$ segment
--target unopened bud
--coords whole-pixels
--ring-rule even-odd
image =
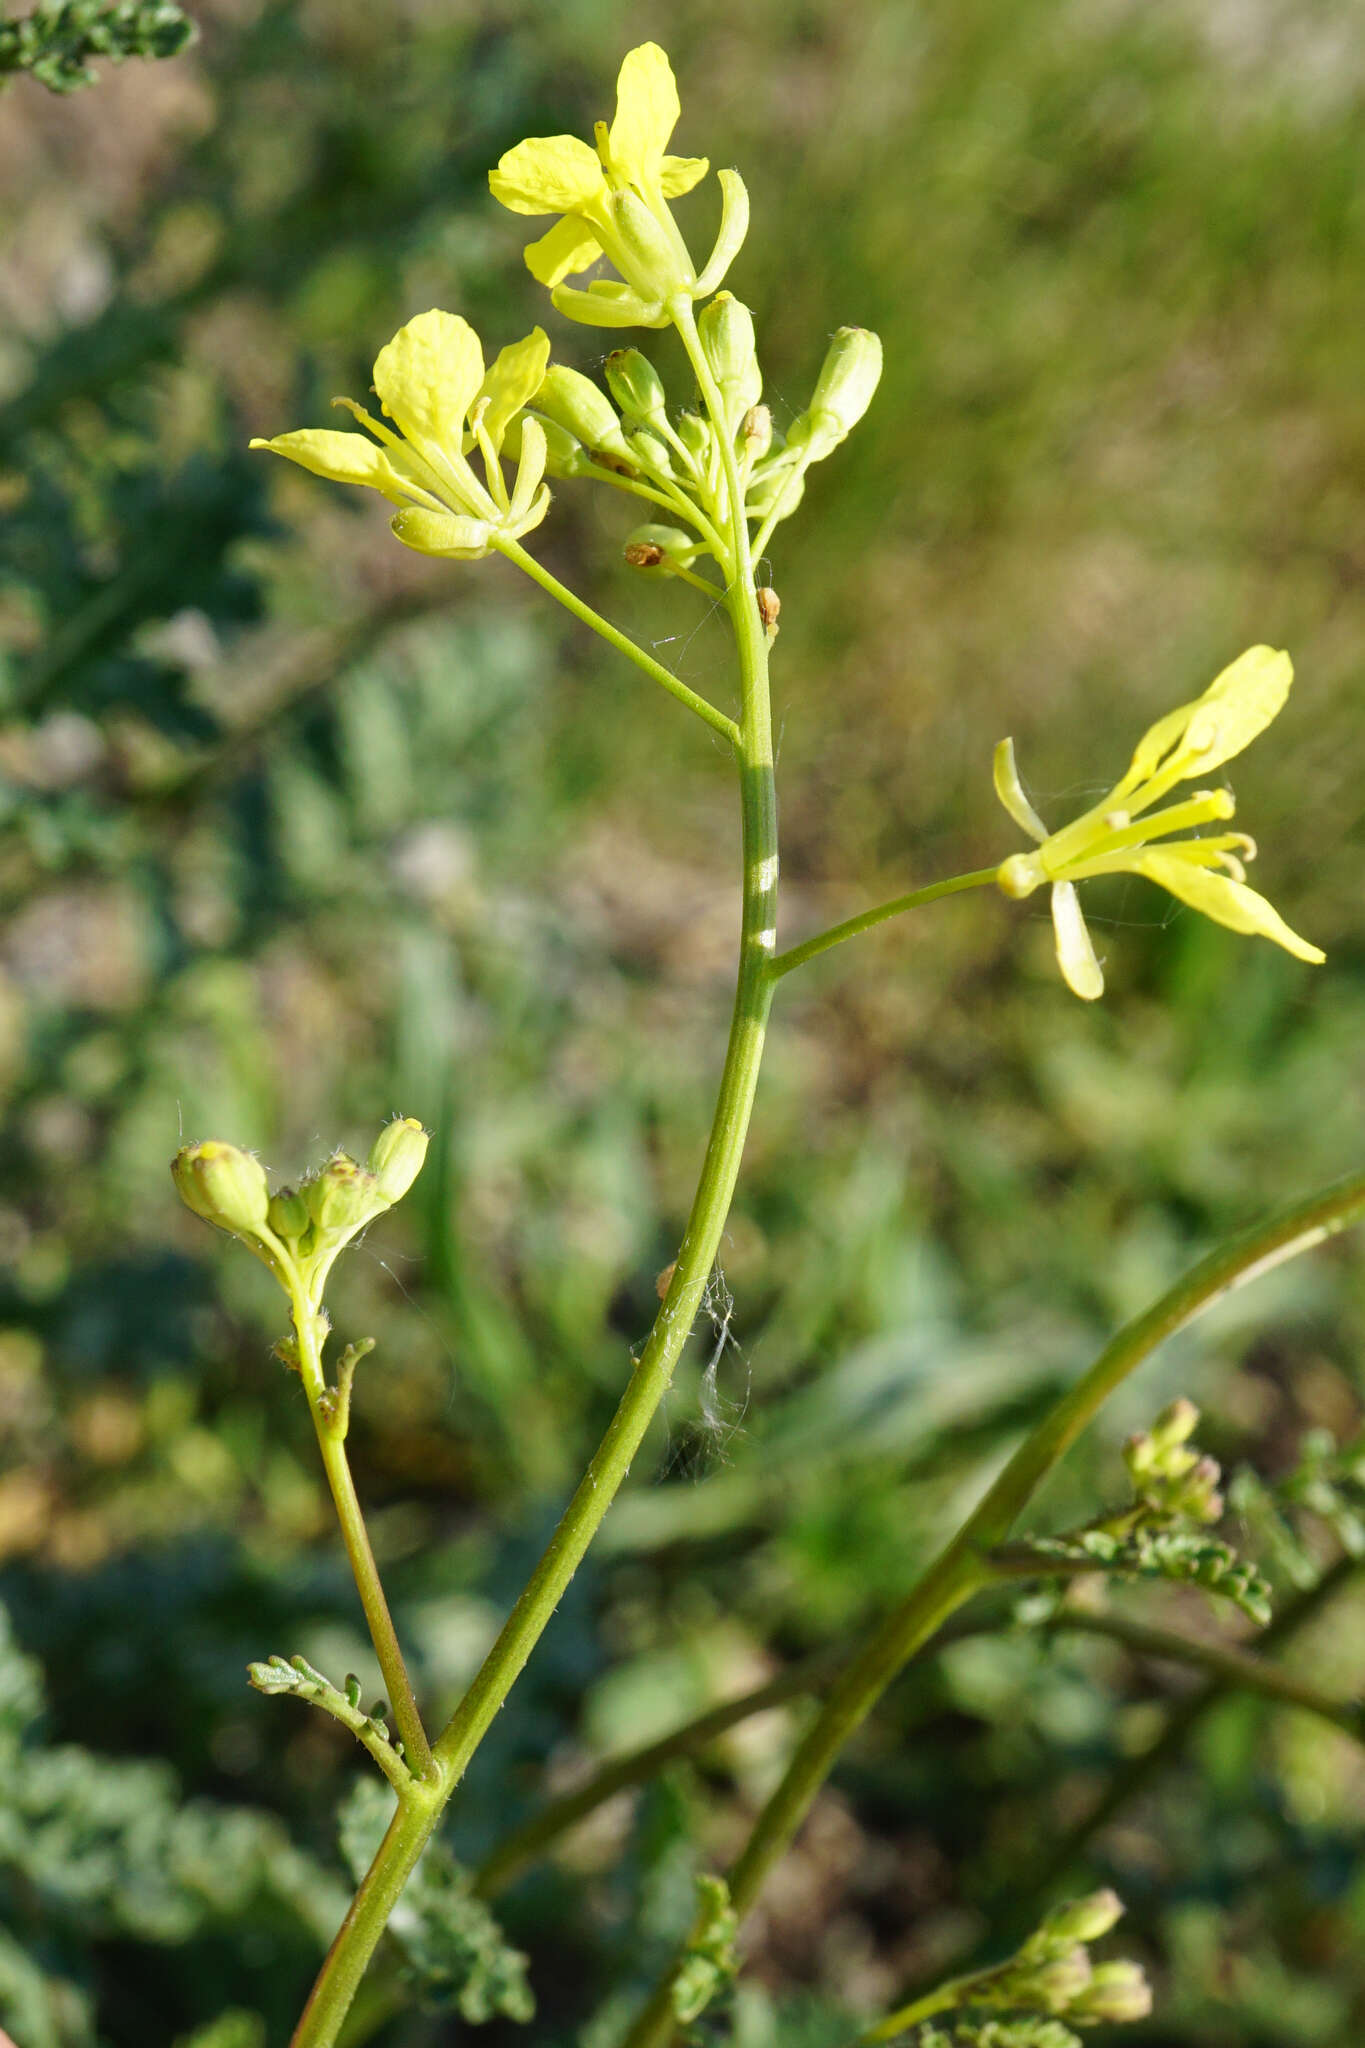
[[[756,405],[762,392],[762,378],[757,356],[753,318],[748,309],[728,292],[721,292],[700,314],[697,325],[704,355],[724,399],[728,421],[735,424],[748,409]]]
[[[1092,1983],[1092,1968],[1087,1951],[1083,1946],[1078,1945],[1028,1973],[1027,1992],[1029,1999],[1054,2014],[1067,2012]]]
[[[660,480],[671,480],[676,473],[667,445],[658,435],[642,428],[629,436],[627,444],[636,466]]]
[[[1200,1410],[1189,1398],[1179,1397],[1162,1410],[1151,1426],[1150,1436],[1160,1449],[1170,1449],[1186,1442],[1193,1433],[1200,1419]]]
[[[794,423],[788,435],[788,446],[800,446],[811,460],[820,460],[841,442],[867,411],[882,373],[882,343],[872,331],[848,326],[837,331],[829,348],[807,411]]]
[[[748,408],[741,422],[740,433],[745,445],[745,452],[756,462],[768,453],[773,437],[773,423],[771,411],[766,405],[755,405]]]
[[[535,411],[564,429],[593,454],[611,456],[629,465],[629,453],[619,419],[606,395],[586,376],[564,365],[551,365],[536,396]]]
[[[1071,2017],[1082,2020],[1123,2022],[1139,2020],[1148,2016],[1152,2009],[1152,1993],[1141,1966],[1133,1961],[1118,1960],[1094,1966],[1089,1984],[1072,2009]]]
[[[650,523],[636,528],[626,541],[623,552],[628,565],[638,569],[657,569],[675,562],[680,566],[687,566],[697,554],[697,540],[682,529],[662,524]]]
[[[613,398],[623,415],[640,426],[649,426],[657,432],[667,418],[666,394],[662,381],[652,363],[637,349],[618,349],[608,355],[605,366],[606,379]]]
[[[293,1189],[285,1188],[278,1191],[270,1198],[267,1214],[269,1226],[276,1236],[288,1242],[295,1241],[303,1235],[311,1223],[308,1208],[302,1197]]]
[[[170,1167],[176,1187],[184,1203],[200,1217],[238,1235],[254,1236],[266,1225],[269,1196],[265,1170],[252,1155],[221,1141],[209,1141],[180,1149]]]
[[[1048,1936],[1059,1941],[1085,1943],[1096,1941],[1112,1930],[1124,1913],[1123,1903],[1112,1888],[1105,1888],[1082,1898],[1062,1905],[1047,1916],[1045,1930]]]
[[[395,1203],[405,1195],[422,1169],[429,1145],[429,1134],[417,1120],[410,1118],[395,1118],[384,1126],[371,1149],[368,1162],[369,1171],[377,1180],[380,1192],[388,1203]]]
[[[712,449],[711,431],[707,422],[695,413],[684,413],[678,422],[677,431],[680,440],[697,462],[704,465],[709,461]]]
[[[388,1206],[376,1177],[362,1168],[348,1155],[338,1152],[302,1190],[310,1214],[319,1231],[331,1233],[349,1233],[359,1228]]]

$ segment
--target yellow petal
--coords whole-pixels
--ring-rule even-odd
[[[746,237],[749,223],[749,198],[743,180],[737,172],[726,169],[717,173],[722,195],[722,215],[716,241],[707,262],[694,287],[693,297],[706,297],[718,289]]]
[[[405,545],[418,552],[438,557],[458,559],[476,559],[488,554],[492,530],[488,522],[447,513],[415,508],[397,512],[390,522],[391,530]]]
[[[579,213],[602,193],[604,182],[602,165],[595,151],[578,137],[564,136],[527,139],[506,153],[488,179],[493,197],[510,210],[523,215]]]
[[[331,430],[299,430],[268,439],[255,438],[250,443],[250,448],[263,448],[283,456],[315,474],[334,481],[377,489],[394,502],[406,502],[403,479],[398,475],[385,452],[361,435]]]
[[[659,183],[663,195],[668,198],[680,196],[693,189],[706,174],[709,168],[709,160],[704,158],[684,158],[672,156],[664,156],[660,170]]]
[[[484,426],[495,449],[500,449],[508,422],[516,412],[529,403],[541,386],[548,362],[550,344],[544,331],[537,327],[525,339],[504,348],[486,373],[476,401],[487,399]]]
[[[1226,875],[1194,864],[1165,849],[1145,851],[1134,864],[1134,868],[1210,919],[1244,935],[1265,936],[1305,962],[1322,964],[1326,954],[1294,932],[1267,901],[1248,886]]]
[[[659,329],[670,324],[670,315],[662,302],[646,302],[627,286],[611,281],[596,281],[585,291],[562,284],[554,289],[553,304],[566,317],[587,325],[606,327],[641,326]]]
[[[1132,793],[1146,780],[1158,776],[1163,787],[1203,774],[1237,755],[1266,728],[1285,704],[1294,676],[1289,654],[1263,646],[1252,647],[1221,672],[1200,698],[1171,712],[1153,725],[1140,741],[1127,772],[1113,794],[1116,799]],[[1144,796],[1142,806],[1156,798]]]
[[[532,275],[541,283],[551,288],[562,282],[565,277],[585,270],[602,255],[601,246],[593,235],[575,215],[560,220],[546,235],[524,248],[524,260]]]
[[[1103,993],[1104,981],[1074,886],[1062,881],[1052,888],[1052,913],[1058,962],[1065,981],[1075,994],[1085,1000],[1095,1000]]]
[[[514,488],[508,512],[508,520],[515,531],[523,531],[544,476],[547,458],[547,441],[544,427],[534,415],[528,415],[522,423],[519,461]]]
[[[414,318],[381,351],[374,364],[374,385],[385,411],[395,420],[404,435],[419,445],[425,441],[459,453],[465,418],[482,381],[484,367],[480,343],[472,328],[459,316],[433,309]]]
[[[1029,836],[1040,843],[1048,838],[1047,829],[1027,798],[1018,774],[1012,738],[1006,738],[996,745],[993,762],[994,786],[999,800],[1017,825]]]
[[[621,66],[617,86],[617,110],[610,129],[609,150],[613,166],[626,175],[657,179],[665,148],[681,113],[675,79],[666,53],[652,41],[628,52]]]

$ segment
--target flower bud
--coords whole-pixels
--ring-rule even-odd
[[[536,412],[565,430],[594,454],[613,456],[629,465],[629,452],[618,417],[606,395],[586,376],[564,365],[551,365],[536,396]]]
[[[287,1242],[295,1241],[303,1236],[311,1221],[306,1203],[298,1192],[290,1188],[282,1188],[270,1198],[267,1214],[269,1226],[276,1236]]]
[[[721,292],[701,313],[697,322],[702,349],[725,403],[727,422],[734,425],[748,409],[756,405],[762,392],[762,379],[757,356],[753,319],[750,311],[728,292]]]
[[[781,607],[781,601],[777,591],[770,586],[761,586],[755,592],[756,604],[762,624],[769,639],[775,638],[779,628],[778,624]]]
[[[376,1177],[363,1169],[346,1153],[338,1153],[325,1165],[314,1179],[306,1183],[302,1193],[310,1214],[320,1232],[350,1234],[361,1227],[388,1206]]]
[[[793,425],[788,435],[788,446],[799,446],[810,460],[820,460],[839,444],[864,415],[876,390],[882,372],[882,343],[870,330],[848,327],[839,329],[831,342],[807,411]]]
[[[753,461],[761,460],[768,452],[772,444],[773,434],[773,424],[771,412],[766,405],[753,405],[746,411],[740,425],[740,432],[746,452]]]
[[[676,474],[668,448],[664,441],[651,431],[641,430],[630,434],[627,444],[637,467],[661,481],[672,480]]]
[[[1133,1961],[1117,1960],[1095,1966],[1088,1987],[1072,2009],[1070,2017],[1082,2020],[1123,2022],[1139,2020],[1149,2015],[1152,2008],[1152,1993],[1141,1966]]]
[[[1087,1951],[1083,1946],[1077,1946],[1028,1972],[1027,1997],[1051,2013],[1066,2013],[1088,1989],[1092,1981],[1092,1968]]]
[[[639,569],[649,570],[667,566],[671,561],[687,567],[698,551],[696,538],[681,529],[667,525],[651,523],[636,528],[626,540],[623,557],[629,566]]]
[[[698,464],[704,466],[709,462],[712,451],[712,439],[709,423],[696,413],[684,413],[679,420],[677,426],[678,437],[690,454]]]
[[[380,1193],[388,1203],[395,1203],[407,1193],[421,1171],[429,1144],[429,1135],[417,1120],[410,1118],[395,1118],[384,1126],[371,1149],[368,1162],[369,1171],[377,1181]]]
[[[1112,1888],[1104,1888],[1080,1899],[1066,1903],[1048,1915],[1044,1925],[1046,1934],[1059,1942],[1089,1943],[1098,1940],[1112,1930],[1124,1913],[1123,1903]]]
[[[255,1236],[266,1226],[269,1195],[265,1171],[254,1156],[224,1142],[209,1141],[180,1149],[170,1167],[176,1187],[184,1203],[200,1217],[238,1235]]]
[[[778,509],[780,518],[788,518],[799,506],[805,490],[805,480],[801,470],[784,464],[770,469],[750,485],[747,495],[748,508],[753,515],[764,519]]]
[[[640,351],[635,349],[617,349],[607,356],[605,373],[609,389],[622,414],[639,425],[651,427],[657,432],[661,423],[667,420],[667,401],[663,384],[656,369]]]
[[[1200,1412],[1197,1406],[1186,1397],[1178,1397],[1159,1414],[1151,1426],[1150,1435],[1160,1449],[1169,1449],[1185,1443],[1193,1433],[1200,1419]]]

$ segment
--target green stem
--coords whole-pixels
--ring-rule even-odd
[[[551,1844],[619,1792],[647,1781],[672,1761],[693,1753],[749,1718],[810,1692],[832,1663],[830,1652],[807,1658],[751,1692],[712,1707],[652,1743],[610,1760],[576,1789],[549,1802],[496,1846],[477,1871],[473,1889],[481,1897],[495,1897],[541,1856]]]
[[[293,1314],[301,1371],[319,1447],[347,1553],[408,1767],[416,1778],[426,1778],[432,1770],[432,1756],[373,1553],[345,1451],[346,1406],[336,1401],[326,1384],[321,1352],[323,1326],[312,1304],[293,1293]]]
[[[1365,1703],[1332,1697],[1286,1669],[1241,1646],[1195,1639],[1123,1616],[1066,1609],[1049,1626],[1050,1632],[1079,1632],[1112,1640],[1143,1656],[1186,1664],[1202,1671],[1222,1686],[1253,1692],[1268,1699],[1307,1711],[1337,1726],[1360,1742],[1365,1742]]]
[[[751,1908],[772,1866],[788,1846],[844,1746],[901,1669],[958,1606],[993,1580],[989,1553],[1003,1542],[1029,1499],[1116,1388],[1154,1349],[1216,1300],[1278,1263],[1323,1241],[1365,1214],[1365,1174],[1358,1174],[1310,1197],[1209,1255],[1149,1309],[1118,1332],[1083,1376],[1021,1444],[970,1517],[842,1674],[794,1753],[782,1780],[761,1812],[730,1879],[731,1902],[741,1917]],[[675,1960],[627,2036],[625,2048],[662,2048],[675,2031],[672,2000]]]
[[[499,540],[495,544],[503,555],[533,579],[577,619],[590,628],[738,749],[741,732],[735,721],[700,696],[573,593],[515,541]]]
[[[345,1916],[291,2039],[291,2048],[334,2043],[348,2013],[363,1974],[407,1880],[437,1825],[447,1795],[444,1786],[423,1784],[401,1799],[382,1843]]]
[[[429,1826],[392,1826],[323,1966],[291,2048],[331,2048],[366,1965],[435,1821],[543,1632],[622,1483],[672,1377],[701,1307],[730,1207],[754,1101],[773,992],[770,962],[775,943],[778,854],[766,643],[748,572],[747,532],[736,478],[730,507],[736,575],[727,594],[738,647],[743,714],[739,726],[701,699],[572,594],[514,542],[499,542],[500,552],[732,742],[740,765],[743,877],[740,958],[730,1032],[713,1123],[694,1200],[665,1298],[611,1423],[546,1548],[483,1664],[434,1747],[435,1801]],[[426,1815],[425,1797],[410,1810]]]
[[[773,977],[779,978],[835,946],[889,919],[949,895],[995,882],[999,869],[992,867],[959,875],[906,894],[846,920],[778,955],[772,963]]]

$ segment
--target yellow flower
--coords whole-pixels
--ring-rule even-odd
[[[1254,842],[1237,832],[1171,840],[1170,835],[1234,815],[1235,801],[1227,789],[1196,791],[1190,798],[1141,817],[1176,785],[1217,768],[1243,750],[1275,718],[1287,699],[1294,672],[1288,654],[1258,645],[1224,669],[1201,697],[1158,720],[1141,739],[1126,774],[1097,805],[1051,836],[1025,795],[1016,770],[1012,740],[1002,740],[995,753],[995,791],[1015,822],[1038,843],[1036,852],[1013,855],[1000,866],[997,879],[1004,893],[1019,899],[1050,882],[1057,955],[1064,978],[1077,995],[1092,1001],[1103,992],[1103,978],[1074,885],[1080,878],[1128,872],[1148,877],[1183,902],[1236,932],[1267,937],[1304,961],[1321,964],[1326,955],[1290,929],[1267,901],[1246,885],[1243,861],[1255,856]]]
[[[421,553],[472,560],[490,554],[501,540],[515,540],[541,523],[551,499],[543,483],[546,453],[544,432],[531,416],[520,421],[519,462],[510,494],[501,467],[501,452],[510,422],[539,390],[548,361],[549,341],[541,329],[503,350],[486,373],[478,336],[461,317],[433,309],[412,319],[380,352],[374,364],[374,389],[396,432],[348,398],[335,399],[374,435],[373,442],[358,433],[305,429],[251,442],[332,480],[374,488],[400,509],[390,522],[396,537]],[[477,448],[485,480],[481,482],[468,457]]]
[[[595,123],[596,147],[570,135],[525,140],[504,155],[488,180],[494,197],[512,212],[527,215],[561,214],[555,227],[524,250],[527,265],[538,280],[552,288],[555,307],[568,316],[592,325],[664,327],[670,323],[669,301],[707,297],[719,287],[748,230],[748,195],[738,173],[721,170],[722,218],[716,245],[699,275],[666,202],[691,190],[709,170],[708,159],[666,155],[666,147],[681,112],[676,83],[665,51],[651,42],[629,51],[619,71],[615,120]],[[562,281],[585,270],[605,254],[623,281],[594,281],[585,292]]]

